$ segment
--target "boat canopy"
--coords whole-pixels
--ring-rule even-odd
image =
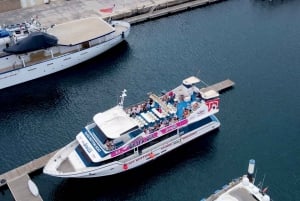
[[[184,79],[183,82],[184,85],[192,85],[196,84],[200,82],[200,79],[194,76],[191,76],[191,77]]]
[[[118,105],[102,113],[100,113],[96,114],[93,118],[94,121],[97,125],[107,137],[111,139],[115,139],[119,137],[123,134],[138,127],[137,123],[132,119],[128,116],[128,114],[124,111],[122,107]]]
[[[202,98],[206,99],[210,99],[215,98],[219,96],[219,93],[214,90],[209,90],[205,92],[202,92],[200,91]]]
[[[58,44],[67,46],[79,44],[90,40],[104,36],[111,33],[115,31],[115,28],[113,27],[102,19],[98,17],[88,17],[90,18],[86,18],[72,21],[56,25],[55,25],[47,30],[47,33],[54,35],[58,38]]]
[[[7,30],[3,29],[0,29],[0,38],[6,37],[11,35],[10,34]]]
[[[19,41],[14,45],[3,49],[4,52],[15,54],[20,54],[37,50],[41,49],[45,49],[56,45],[57,43],[57,38],[44,32],[32,32],[25,38]]]

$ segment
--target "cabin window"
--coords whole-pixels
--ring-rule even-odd
[[[169,133],[157,138],[157,139],[152,140],[140,146],[139,149],[141,151],[151,146],[167,139],[177,134],[177,130],[172,131],[171,133]]]
[[[206,117],[208,118],[205,118],[201,120],[190,124],[184,127],[179,129],[180,133],[183,134],[184,134],[191,131],[199,128],[211,122],[212,122],[212,121],[211,117]]]
[[[82,45],[82,49],[86,49],[90,47],[89,41],[85,41],[87,42],[83,42]]]

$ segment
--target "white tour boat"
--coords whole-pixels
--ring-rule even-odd
[[[218,112],[219,98],[218,92],[211,90],[203,92],[195,84],[202,82],[196,77],[193,76],[186,79],[177,87],[167,92],[160,96],[150,93],[146,101],[127,108],[123,108],[123,104],[126,94],[126,90],[123,91],[120,102],[115,106],[103,112],[94,115],[93,122],[84,127],[81,132],[77,134],[76,139],[57,152],[48,162],[42,171],[49,175],[60,177],[74,177],[78,178],[106,176],[123,172],[142,165],[175,149],[186,143],[219,127],[221,122],[213,115]]]
[[[254,176],[255,160],[251,159],[249,162],[248,170],[248,174],[234,180],[227,185],[224,185],[221,190],[216,190],[212,195],[205,199],[201,199],[200,201],[269,201],[271,200],[269,194],[268,196],[266,192],[268,188],[269,187],[262,188],[263,183],[260,184],[260,186],[254,184],[255,179]]]
[[[112,21],[109,23],[98,17],[89,17],[52,26],[44,31],[33,31],[20,40],[16,40],[6,29],[0,30],[0,89],[2,89],[32,80],[41,77],[63,70],[92,58],[104,52],[118,44],[128,37],[130,30],[130,24],[124,21]]]

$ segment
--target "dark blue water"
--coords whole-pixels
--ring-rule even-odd
[[[105,178],[85,179],[63,179],[51,177],[40,173],[31,176],[38,186],[44,200],[55,201],[77,200],[82,201],[130,200],[139,201],[166,200],[200,200],[233,179],[246,173],[249,159],[254,158],[258,168],[257,181],[262,181],[265,175],[264,185],[269,187],[269,193],[275,201],[293,201],[300,200],[300,103],[300,1],[292,0],[275,0],[271,1],[253,0],[231,0],[133,26],[131,34],[127,41],[103,55],[71,69],[21,85],[0,91],[0,174],[59,148],[70,142],[85,124],[90,122],[94,114],[115,105],[122,89],[126,88],[129,92],[124,105],[129,105],[145,99],[148,91],[156,92],[176,86],[186,77],[197,74],[206,82],[210,84],[229,78],[236,82],[235,87],[221,95],[220,113],[217,115],[221,122],[220,129],[196,140],[173,152],[149,164],[123,174]],[[1,190],[0,201],[14,200],[8,190]]]

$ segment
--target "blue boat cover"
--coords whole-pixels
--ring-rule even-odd
[[[4,49],[2,50],[8,53],[19,54],[20,54],[37,50],[41,49],[45,49],[56,45],[58,40],[55,36],[47,34],[48,33],[42,32],[34,32],[32,33],[31,33],[25,38],[19,41],[14,45]]]
[[[8,31],[4,29],[0,29],[0,38],[6,37],[10,35]]]

